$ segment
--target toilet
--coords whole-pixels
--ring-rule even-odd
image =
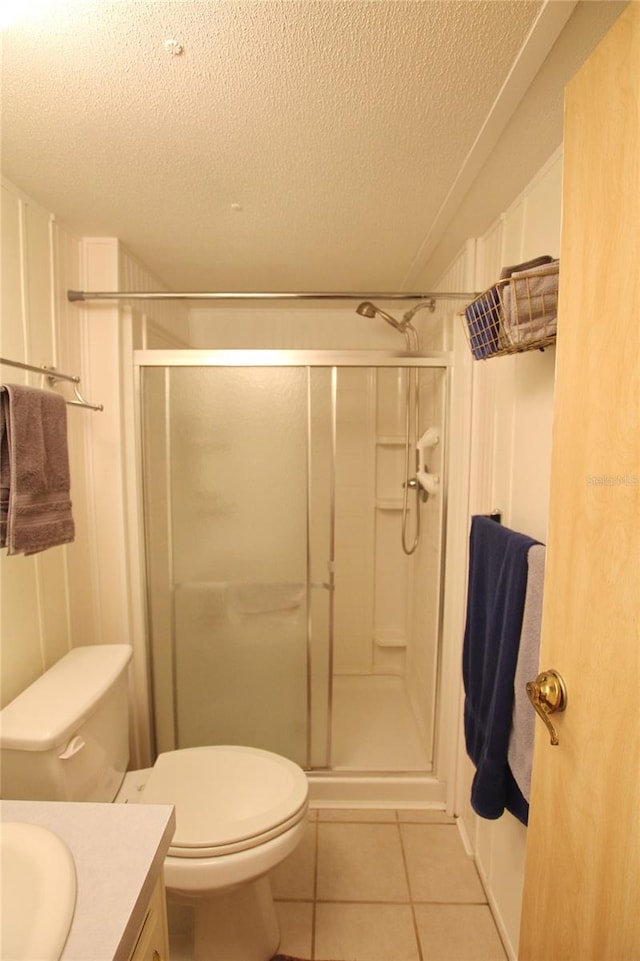
[[[272,752],[247,747],[219,745],[181,749],[160,754],[151,770],[140,772],[135,798],[141,803],[175,805],[176,829],[163,869],[167,894],[194,907],[194,961],[269,961],[278,949],[279,934],[268,874],[298,847],[305,831],[309,784],[300,766]],[[127,669],[132,653],[129,645],[100,645],[73,649],[0,712],[0,794],[3,798],[55,801],[118,802],[129,760]]]

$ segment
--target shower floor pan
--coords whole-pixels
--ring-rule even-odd
[[[445,785],[432,776],[430,756],[420,739],[415,720],[406,696],[402,679],[394,676],[368,675],[339,675],[333,678],[332,766],[330,771],[314,771],[309,774],[311,803],[320,806],[330,805],[359,807],[387,805],[391,807],[444,807]]]

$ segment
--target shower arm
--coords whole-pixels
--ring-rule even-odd
[[[436,303],[434,297],[430,297],[410,308],[403,316],[402,321],[403,326],[410,326],[410,323],[413,317],[419,310],[427,308],[433,313],[436,307]]]

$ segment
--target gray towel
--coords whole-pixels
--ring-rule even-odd
[[[539,657],[545,562],[545,546],[535,545],[528,550],[528,573],[519,650],[514,680],[514,698],[512,720],[508,751],[508,760],[511,771],[524,798],[529,802],[535,725],[536,715],[526,692],[526,682],[535,679],[539,672]]]
[[[558,285],[558,260],[550,264],[545,264],[525,271],[512,273],[509,284],[505,285],[502,291],[504,314],[503,335],[509,345],[516,345],[536,341],[556,333],[557,323]]]
[[[514,265],[503,267],[500,274],[500,280],[508,279],[515,273],[519,273],[529,271],[535,268],[553,263],[553,258],[549,255],[542,255],[521,263]]]
[[[8,383],[0,394],[0,547],[6,546],[9,554],[33,554],[74,540],[75,530],[71,511],[69,462],[67,440],[66,404],[64,398],[53,392]]]

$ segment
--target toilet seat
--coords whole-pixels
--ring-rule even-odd
[[[298,765],[276,754],[262,750],[238,746],[207,746],[175,750],[159,755],[140,798],[141,803],[174,804],[176,809],[176,831],[167,855],[178,858],[210,858],[247,850],[258,846],[284,833],[304,818],[307,809],[308,783],[304,773]]]

